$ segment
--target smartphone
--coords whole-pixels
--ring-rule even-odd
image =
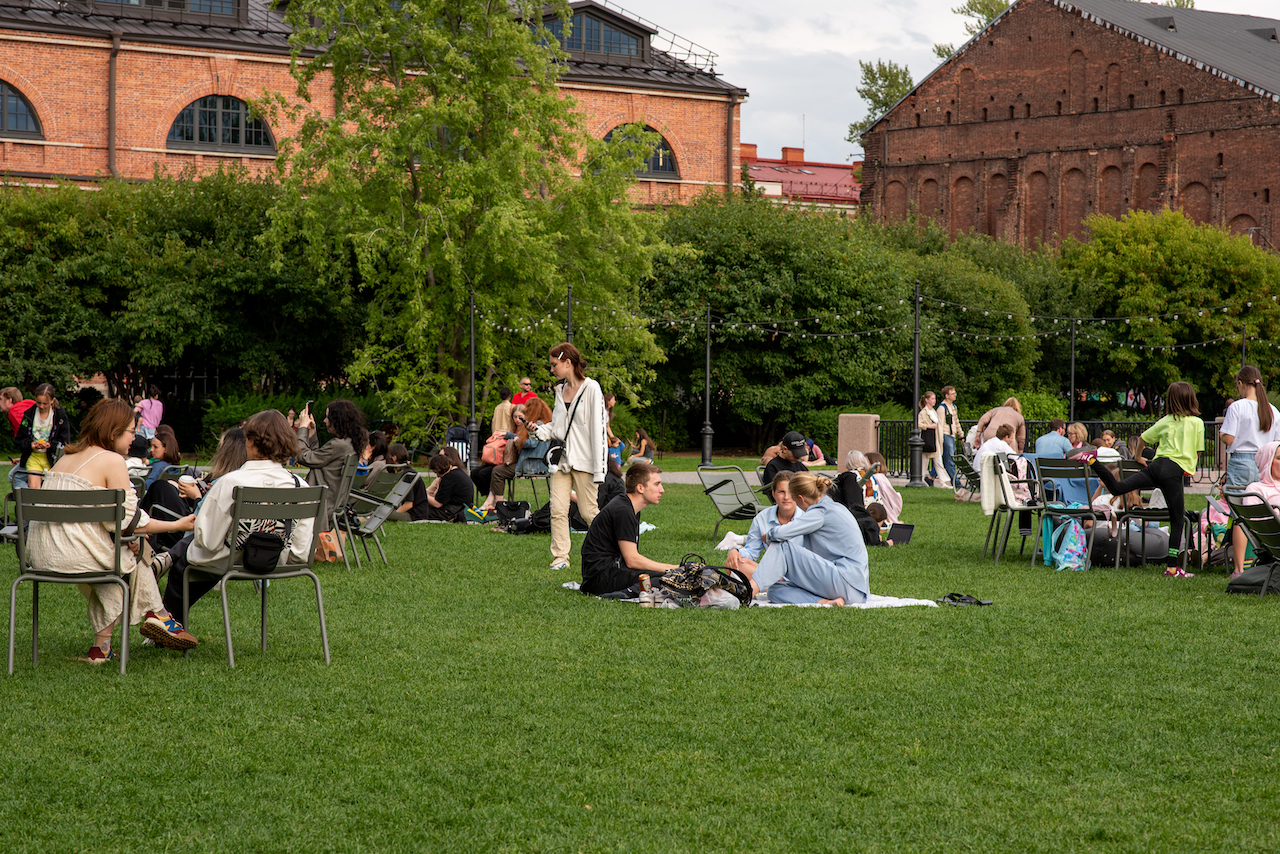
[[[314,402],[314,400],[307,400],[304,410],[310,416]]]

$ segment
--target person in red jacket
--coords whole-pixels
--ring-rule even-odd
[[[0,390],[0,412],[7,413],[14,437],[17,436],[24,415],[36,402],[32,399],[23,399],[21,392],[17,387],[7,387]],[[12,488],[26,487],[29,485],[26,471],[22,466],[12,463],[9,473],[9,480]]]

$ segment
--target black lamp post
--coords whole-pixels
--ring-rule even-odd
[[[469,290],[470,332],[470,416],[467,425],[469,437],[469,450],[468,470],[472,472],[477,466],[477,462],[480,454],[479,435],[480,431],[476,415],[476,395],[475,382],[476,376],[475,353],[475,312],[474,285]]]
[[[923,480],[923,451],[924,443],[919,427],[918,410],[908,442],[909,454],[909,480],[906,487],[923,487],[927,485]],[[919,279],[915,283],[915,315],[913,352],[914,358],[914,391],[913,406],[917,406],[920,398],[920,294]]]
[[[710,413],[711,378],[711,309],[708,301],[707,308],[705,354],[704,420],[704,424],[701,431],[702,439],[702,465],[712,465],[713,431],[711,424]]]

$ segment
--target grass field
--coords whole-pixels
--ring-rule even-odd
[[[477,526],[396,525],[389,535],[390,566],[321,568],[334,661],[323,665],[310,587],[301,579],[271,587],[270,648],[257,649],[256,599],[249,584],[231,590],[238,667],[228,670],[216,597],[197,605],[190,626],[203,642],[190,659],[135,643],[127,676],[76,662],[91,642],[82,599],[69,587],[42,590],[42,662],[34,670],[22,646],[29,633],[30,587],[19,601],[18,673],[3,683],[0,846],[4,851],[1099,851],[1273,851],[1280,845],[1277,602],[1226,596],[1223,573],[1168,581],[1155,568],[1062,573],[1011,558],[996,566],[980,557],[987,518],[938,489],[907,493],[905,518],[918,526],[910,547],[872,551],[871,588],[879,594],[934,598],[956,590],[996,601],[989,608],[762,609],[734,612],[650,610],[583,597],[559,586],[573,575],[548,572],[548,537],[499,535]],[[711,558],[711,505],[697,486],[673,486],[643,518],[659,527],[640,539],[644,553],[673,562],[691,550]],[[0,568],[11,582],[17,561],[5,549]]]

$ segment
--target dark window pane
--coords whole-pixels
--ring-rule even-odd
[[[167,139],[179,147],[185,147],[233,152],[250,149],[264,153],[274,153],[274,143],[267,125],[261,118],[250,119],[247,104],[236,97],[215,95],[199,98],[177,115]]]
[[[585,15],[575,17],[575,22],[578,17],[583,18],[583,50],[598,52],[601,50],[601,24],[599,20]]]
[[[195,136],[195,118],[193,106],[188,106],[179,113],[172,126],[168,137],[169,141],[192,142]]]
[[[243,103],[234,98],[224,97],[222,101],[222,133],[221,140],[223,145],[239,145],[241,141],[241,132],[242,118],[244,107]]]
[[[639,42],[635,37],[604,24],[603,29],[603,52],[608,53],[634,56],[638,55]]]

